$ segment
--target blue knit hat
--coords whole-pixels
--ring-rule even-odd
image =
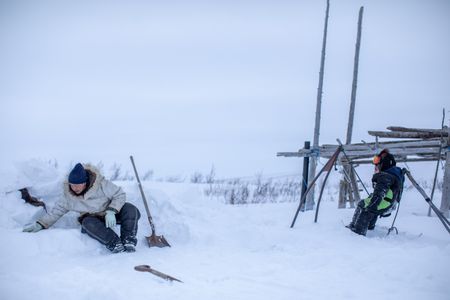
[[[79,184],[86,183],[87,181],[87,176],[86,171],[82,165],[81,163],[77,163],[70,173],[68,179],[69,183],[74,184]]]

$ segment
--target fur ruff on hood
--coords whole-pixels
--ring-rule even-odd
[[[76,195],[70,188],[68,181],[67,179],[64,183],[64,196],[57,202],[56,202],[52,210],[37,221],[46,228],[52,225],[61,217],[65,214],[70,211],[78,212],[82,215],[89,214],[100,215],[104,215],[106,210],[111,210],[117,213],[121,210],[126,201],[126,195],[121,188],[105,178],[100,174],[99,170],[91,165],[87,164],[83,166],[89,174],[90,180],[88,189],[80,195]]]

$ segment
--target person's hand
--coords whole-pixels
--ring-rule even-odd
[[[113,228],[116,224],[115,212],[111,210],[107,210],[106,212],[105,219],[105,224],[107,228]]]
[[[37,232],[43,229],[43,226],[40,224],[36,222],[35,223],[26,225],[23,229],[23,232]]]

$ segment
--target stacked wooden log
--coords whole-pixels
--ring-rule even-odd
[[[391,131],[388,132],[384,131],[368,131],[369,134],[373,136],[387,138],[405,138],[426,139],[440,139],[444,137],[448,137],[448,132],[446,128],[442,129],[422,129],[399,127],[395,126],[391,126],[386,128]]]
[[[386,128],[390,131],[369,131],[370,135],[375,136],[375,142],[367,143],[366,142],[344,145],[338,161],[344,166],[343,170],[354,170],[349,168],[349,164],[363,164],[372,163],[372,157],[377,154],[383,149],[387,148],[395,157],[398,162],[432,161],[441,160],[445,160],[445,166],[440,210],[446,217],[450,217],[450,154],[450,132],[449,127],[445,126],[441,129],[423,129],[399,127],[390,126]],[[347,201],[353,206],[355,201],[359,200],[359,189],[356,180],[352,175],[352,171],[341,181],[339,197],[339,208],[345,208]],[[293,157],[301,157],[312,156],[326,158],[330,158],[336,150],[339,145],[323,145],[313,149],[301,149],[296,152],[279,152],[276,156]],[[378,141],[381,138],[396,138],[401,140],[382,142]]]
[[[448,138],[449,136],[447,128],[442,129],[420,129],[390,126],[387,129],[391,131],[369,131],[369,134],[376,137],[376,141],[369,143],[364,142],[344,145],[344,150],[351,163],[360,164],[371,163],[371,158],[383,149],[388,148],[399,162],[408,161],[434,161],[439,158],[445,160],[445,153],[446,149],[449,145]],[[330,158],[336,150],[339,145],[329,145],[325,144],[316,149],[301,149],[297,152],[283,152],[277,153],[277,156],[292,157],[317,156],[325,158]],[[382,142],[378,141],[378,138],[400,138],[403,140]],[[345,161],[344,157],[340,159]]]

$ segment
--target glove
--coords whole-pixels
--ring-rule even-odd
[[[40,224],[36,222],[35,223],[26,225],[23,229],[23,232],[37,232],[43,229],[43,226]]]
[[[117,225],[116,224],[115,212],[111,210],[107,210],[106,212],[105,219],[105,224],[107,228],[112,228]]]

